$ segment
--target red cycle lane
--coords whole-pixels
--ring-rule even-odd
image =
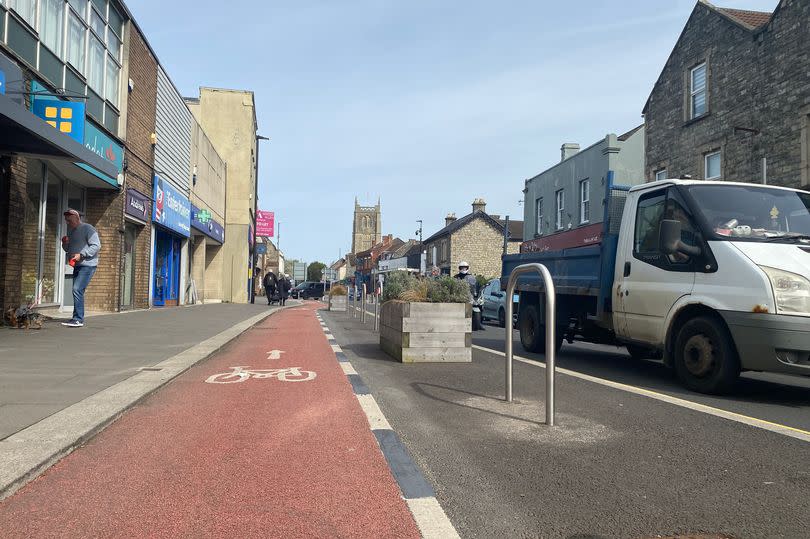
[[[315,305],[281,311],[243,334],[215,356],[191,369],[134,408],[91,441],[48,470],[45,474],[0,504],[0,536],[9,537],[419,537],[419,533],[348,382],[322,332],[314,314]],[[235,372],[233,367],[242,367],[240,374],[218,377],[214,375]]]

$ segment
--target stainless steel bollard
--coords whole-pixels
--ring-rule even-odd
[[[378,294],[375,298],[375,303],[374,326],[374,330],[375,332],[379,331],[379,327],[380,323],[379,321],[380,313],[380,297]]]
[[[555,335],[556,329],[556,295],[553,281],[547,268],[543,264],[533,263],[518,266],[511,272],[506,291],[507,296],[506,315],[506,322],[507,326],[505,347],[506,357],[506,402],[512,402],[513,362],[512,322],[514,306],[513,298],[518,276],[528,273],[539,273],[543,278],[546,295],[545,318],[546,339],[545,346],[546,370],[546,424],[554,427],[555,411],[555,388],[554,383],[555,379],[556,341]]]
[[[366,309],[367,295],[367,291],[365,283],[363,283],[363,292],[361,300],[361,309],[362,311],[361,316],[361,320],[365,325],[366,319]]]

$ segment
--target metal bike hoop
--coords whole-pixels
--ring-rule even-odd
[[[506,364],[506,371],[505,390],[507,403],[513,401],[513,356],[512,325],[514,305],[513,298],[516,285],[519,276],[529,273],[537,273],[542,276],[546,295],[545,308],[545,333],[546,385],[546,424],[554,427],[555,411],[555,372],[556,349],[555,345],[556,319],[556,295],[553,281],[548,270],[544,265],[537,263],[519,265],[511,272],[506,289],[507,298],[506,305],[506,338],[505,342]]]

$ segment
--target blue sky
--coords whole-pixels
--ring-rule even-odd
[[[645,0],[561,2],[520,1],[356,0],[245,1],[132,0],[127,3],[160,60],[183,95],[197,96],[199,86],[251,89],[256,93],[259,133],[272,139],[260,149],[260,209],[274,211],[281,226],[281,248],[288,258],[331,262],[351,248],[351,223],[355,195],[365,204],[382,200],[383,231],[405,239],[415,236],[417,218],[424,221],[424,238],[441,228],[447,212],[466,215],[474,198],[485,198],[488,212],[522,219],[522,181],[558,162],[562,142],[577,142],[586,147],[611,132],[620,134],[640,124],[643,105],[696,2],[689,0]],[[778,0],[734,0],[718,6],[771,11]]]

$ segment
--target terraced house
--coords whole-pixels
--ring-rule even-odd
[[[717,7],[706,1],[700,0],[694,8],[643,109],[646,126],[646,175],[648,180],[689,175],[693,178],[764,183],[793,187],[807,187],[810,183],[810,57],[807,47],[810,42],[810,2],[803,0],[781,0],[771,13]]]

